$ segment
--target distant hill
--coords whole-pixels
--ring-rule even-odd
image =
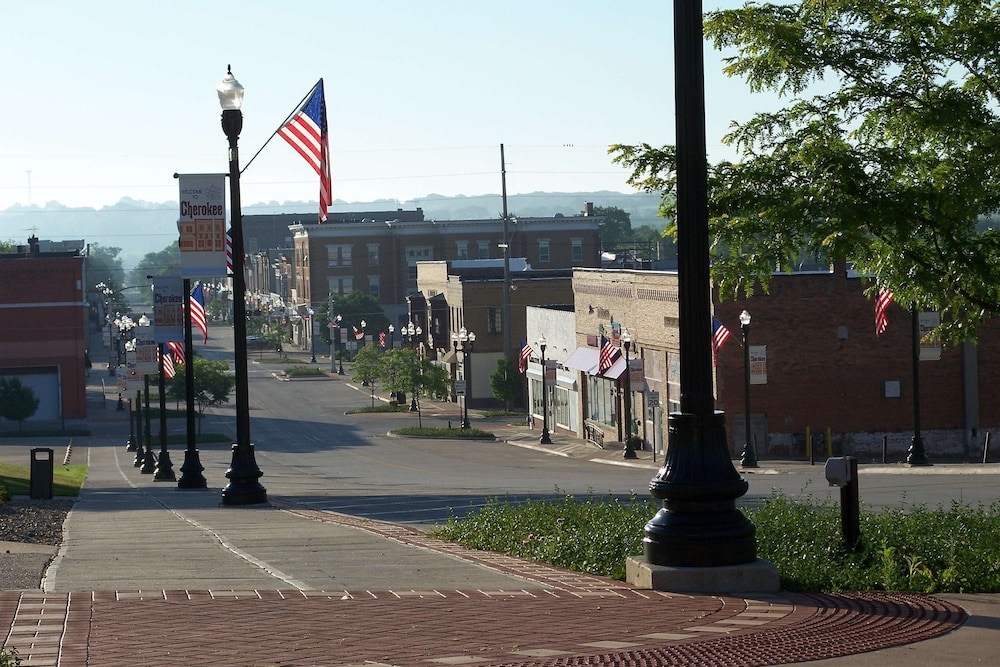
[[[132,268],[146,253],[160,251],[176,238],[177,202],[149,202],[124,198],[115,204],[98,209],[66,207],[56,201],[40,206],[14,206],[0,212],[0,239],[23,245],[31,234],[51,240],[82,239],[88,243],[121,248],[121,257],[126,268]],[[664,227],[664,221],[656,216],[660,197],[644,193],[625,193],[602,191],[563,193],[538,192],[508,195],[508,212],[513,215],[545,217],[560,214],[568,216],[580,213],[587,201],[597,206],[616,206],[630,213],[633,226]],[[422,208],[427,219],[488,219],[500,217],[502,210],[501,194],[449,197],[430,193],[424,198],[406,201],[387,199],[365,202],[333,201],[332,210],[338,212],[359,212]],[[270,202],[243,206],[244,214],[314,212],[318,209],[316,202]]]

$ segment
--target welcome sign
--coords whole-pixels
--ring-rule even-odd
[[[189,174],[178,175],[180,204],[178,226],[182,278],[210,278],[226,275],[225,200],[225,174]]]

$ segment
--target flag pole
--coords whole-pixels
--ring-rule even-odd
[[[255,159],[293,116],[301,109],[304,104],[313,94],[316,90],[323,82],[322,76],[318,81],[286,117],[278,126],[277,128],[251,158],[242,168],[240,172],[242,174],[250,165]]]

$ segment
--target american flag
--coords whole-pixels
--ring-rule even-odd
[[[380,346],[384,348],[386,347],[386,342],[387,338],[385,332],[380,332],[379,335],[379,342]]]
[[[354,336],[356,340],[362,340],[364,337],[364,331],[360,330],[356,327],[352,325],[353,333],[354,331]]]
[[[620,350],[612,344],[610,340],[602,336],[602,345],[599,356],[599,365],[598,367],[599,373],[603,373],[612,367],[617,358],[620,356]]]
[[[233,246],[232,229],[231,227],[227,229],[225,240],[226,256],[226,266],[228,275],[233,275]]]
[[[173,359],[170,351],[166,349],[166,345],[160,347],[160,351],[162,356],[162,365],[165,378],[169,379],[175,376],[176,372]]]
[[[519,371],[522,375],[526,373],[527,368],[530,357],[534,352],[531,346],[527,342],[526,340],[522,339],[522,346],[519,357],[518,366]]]
[[[717,364],[717,356],[718,352],[730,337],[730,332],[718,319],[713,316],[712,320],[713,334],[712,339],[713,365]]]
[[[886,289],[881,289],[878,294],[875,304],[875,328],[876,336],[881,335],[886,330],[888,323],[887,311],[893,300],[893,291]]]
[[[172,354],[177,363],[184,364],[185,360],[184,347],[182,343],[174,341],[166,343],[167,347]]]
[[[332,201],[331,182],[328,156],[329,152],[328,131],[323,79],[321,78],[307,96],[301,106],[296,109],[277,132],[314,168],[320,178],[319,211],[319,222],[326,222],[328,215],[328,208]]]
[[[190,315],[192,324],[196,326],[202,331],[204,338],[204,344],[208,342],[207,323],[204,298],[204,292],[202,284],[199,282],[190,295],[189,303]]]

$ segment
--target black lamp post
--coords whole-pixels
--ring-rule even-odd
[[[452,333],[452,340],[456,350],[463,354],[463,369],[465,386],[465,390],[463,400],[463,417],[461,425],[461,429],[469,429],[471,426],[468,415],[468,404],[471,391],[471,366],[470,359],[476,337],[475,333],[468,330],[463,326],[458,333]]]
[[[546,364],[545,351],[547,347],[547,341],[544,334],[540,335],[537,343],[540,349],[542,378],[541,385],[542,399],[543,427],[539,442],[541,444],[552,444],[548,424],[548,388],[546,385]]]
[[[393,324],[389,324],[387,328],[389,335],[389,342],[388,349],[390,350],[394,349],[394,336],[395,328]],[[401,332],[402,335],[402,329]]]
[[[364,336],[364,331],[366,327],[366,320],[362,319],[360,323],[360,327],[361,339],[360,338],[363,347],[365,343]],[[367,379],[363,379],[362,386],[369,387],[369,383]]]
[[[316,333],[314,316],[316,311],[311,307],[309,310],[309,330],[311,346],[311,363],[316,363],[315,346],[315,335]]]
[[[920,414],[919,368],[920,358],[920,348],[919,315],[917,307],[914,305],[911,310],[912,371],[913,385],[913,401],[914,433],[906,460],[907,464],[913,466],[927,466],[932,465],[927,457],[921,435]]]
[[[748,483],[733,466],[725,433],[725,415],[715,410],[712,376],[711,284],[709,279],[708,184],[705,121],[703,10],[701,0],[674,2],[676,161],[679,344],[680,352],[680,411],[669,415],[669,444],[663,465],[650,482],[650,494],[661,501],[662,507],[644,528],[644,557],[650,565],[681,567],[717,567],[748,564],[756,560],[755,526],[736,506],[735,500],[747,493]]]
[[[190,298],[191,280],[186,277],[183,281],[183,293],[189,298],[185,298],[184,310],[185,314],[184,335],[186,414],[186,444],[184,460],[181,469],[181,476],[176,485],[181,489],[202,489],[207,488],[207,481],[203,473],[204,467],[200,461],[200,455],[197,445],[194,379],[194,355]]]
[[[750,362],[749,335],[751,315],[744,309],[739,316],[742,330],[744,358],[745,428],[745,444],[741,456],[741,466],[745,468],[758,468],[756,452],[752,439],[750,404]]]
[[[109,376],[115,376],[115,370],[111,364],[110,348],[114,343],[112,331],[112,324],[113,319],[110,312],[111,297],[114,293],[112,288],[102,281],[94,286],[103,295],[104,301],[104,316],[108,327],[109,343],[109,359],[108,364]]]
[[[164,369],[164,356],[166,345],[160,342],[158,351],[159,389],[159,429],[160,449],[154,473],[154,481],[175,481],[176,477],[172,465],[167,446],[166,385],[166,379]]]
[[[625,439],[623,454],[624,459],[633,459],[637,457],[632,436],[632,398],[629,357],[631,346],[631,338],[627,329],[623,328],[621,338],[625,354],[625,360],[624,403]]]
[[[339,364],[337,372],[340,376],[345,374],[343,363],[343,355],[341,347],[341,327],[342,317],[339,313],[335,319],[335,327],[337,332],[336,337],[337,356],[338,358]]]
[[[231,68],[227,68],[227,74],[217,88],[220,104],[222,108],[221,123],[229,144],[229,166],[231,210],[235,362],[237,439],[232,448],[231,464],[225,475],[229,482],[222,490],[222,502],[227,506],[267,503],[266,489],[258,482],[263,473],[256,464],[253,446],[250,442],[250,432],[248,386],[248,367],[246,337],[246,309],[244,267],[244,244],[240,198],[238,140],[243,125],[242,105],[244,89],[232,75]]]
[[[415,326],[411,320],[406,329],[406,331],[412,348],[415,352],[418,348],[418,339],[422,332],[422,328],[419,326]],[[411,394],[411,402],[409,410],[411,412],[417,412],[418,410],[416,399],[416,393],[414,390]],[[472,334],[472,339],[473,341],[476,335]],[[471,343],[470,345],[470,353],[471,351]]]

